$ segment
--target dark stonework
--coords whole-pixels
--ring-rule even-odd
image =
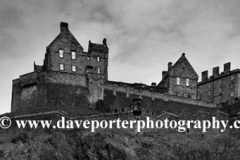
[[[225,65],[224,63],[224,70],[220,75],[219,71],[219,67],[214,67],[213,70],[212,76],[208,77],[208,71],[206,71],[202,72],[202,81],[198,83],[198,97],[199,99],[204,101],[223,105],[228,104],[228,101],[238,100],[238,98],[240,95],[240,85],[239,87],[240,81],[240,69],[230,70],[230,63],[226,63]]]
[[[208,98],[206,92],[209,92],[208,84],[213,82],[212,79],[208,79],[207,71],[203,73],[203,81],[197,84],[198,76],[186,57],[184,53],[173,66],[172,62],[168,62],[168,71],[162,71],[163,78],[159,84],[153,83],[150,86],[145,84],[137,83],[132,84],[128,83],[108,81],[108,50],[107,41],[104,37],[102,44],[97,44],[89,41],[88,49],[87,53],[69,30],[67,23],[60,23],[60,33],[47,48],[43,66],[34,64],[34,72],[22,75],[17,79],[13,80],[12,97],[12,102],[11,111],[17,113],[31,112],[41,110],[52,110],[56,111],[60,110],[77,115],[91,114],[100,112],[105,113],[124,113],[131,109],[132,100],[136,98],[142,99],[143,109],[143,113],[155,116],[165,116],[169,113],[176,116],[188,116],[188,113],[195,114],[199,111],[213,112],[216,108],[216,104],[212,103],[213,101]],[[222,83],[225,96],[231,92],[227,89],[233,81],[238,96],[238,76],[234,74],[240,71],[234,72],[230,71],[230,64],[226,64],[224,74],[219,74],[219,67],[214,67],[214,78],[225,77]],[[235,79],[230,80],[229,75],[235,75]],[[197,95],[202,95],[201,100],[197,99]],[[63,64],[63,69],[59,66]],[[215,83],[215,89],[218,83]]]
[[[179,60],[172,66],[172,64],[173,63],[169,62],[168,67],[168,71],[163,71],[163,77],[162,81],[158,84],[158,86],[167,88],[168,89],[168,93],[172,95],[176,95],[182,97],[186,97],[194,99],[196,99],[197,95],[197,86],[198,76],[197,74],[185,56],[185,53],[183,53]],[[189,84],[187,87],[186,82],[188,78],[189,82]],[[177,83],[177,79],[178,77],[180,81],[178,85]]]

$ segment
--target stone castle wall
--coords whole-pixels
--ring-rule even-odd
[[[210,112],[216,109],[216,105],[211,103],[209,103],[202,101],[190,99],[189,98],[179,97],[162,93],[157,93],[159,92],[148,90],[150,89],[139,88],[135,88],[131,85],[127,85],[125,84],[123,85],[120,83],[109,82],[104,85],[104,101],[107,105],[111,107],[113,112],[121,112],[130,107],[134,98],[138,98],[138,97],[142,98],[143,110],[144,108],[145,112],[153,115],[159,115],[163,112],[165,111],[169,111],[172,113],[180,114],[181,112],[186,111],[190,112],[195,113],[200,110],[208,111]]]
[[[13,81],[12,105],[11,111],[23,110],[27,110],[33,108],[40,108],[38,107],[44,108],[50,106],[54,106],[59,107],[63,106],[70,107],[84,106],[89,105],[88,97],[89,93],[86,76],[79,74],[63,73],[51,71],[47,71],[45,72],[34,72],[24,75],[20,76],[20,78]]]

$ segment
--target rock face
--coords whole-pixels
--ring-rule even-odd
[[[26,159],[35,160],[158,160],[165,159],[163,160],[174,159],[239,159],[239,138],[233,135],[226,134],[218,136],[212,136],[208,137],[204,136],[187,136],[186,134],[174,133],[169,132],[168,134],[158,131],[143,133],[137,136],[131,131],[116,131],[102,130],[92,133],[88,131],[75,130],[73,131],[55,131],[50,133],[46,132],[29,132],[25,131],[14,136],[8,140],[1,141],[0,148],[0,159],[13,160],[28,160]]]

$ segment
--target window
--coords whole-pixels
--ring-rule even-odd
[[[234,84],[232,83],[230,86],[231,90],[232,89],[234,88]]]
[[[60,70],[64,70],[64,65],[62,64],[60,64]]]
[[[74,51],[72,51],[71,54],[72,59],[76,59],[76,52]]]
[[[180,77],[177,77],[177,85],[180,85]]]
[[[91,58],[87,57],[87,61],[91,60],[89,59]]]
[[[231,80],[234,80],[235,76],[233,75],[231,75]]]
[[[186,79],[186,86],[189,86],[189,79]]]
[[[72,66],[72,71],[75,72],[76,72],[76,66]]]
[[[98,67],[97,72],[99,75],[100,73],[100,69]]]
[[[97,57],[97,61],[100,61],[100,57]]]
[[[85,73],[89,73],[90,71],[90,73],[93,72],[93,67],[91,66],[87,66],[85,69]]]
[[[59,50],[59,57],[62,58],[63,58],[63,50]]]
[[[231,97],[234,97],[234,92],[231,92]]]

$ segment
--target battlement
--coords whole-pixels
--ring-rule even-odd
[[[208,71],[206,70],[202,72],[202,78],[200,82],[198,82],[199,84],[200,85],[206,82],[208,82],[214,80],[220,79],[220,78],[228,76],[236,73],[240,73],[240,70],[239,69],[231,70],[231,63],[229,62],[227,63],[224,64],[224,69],[220,74],[219,67],[219,66],[214,67],[212,70],[212,75],[210,76],[208,75]]]

